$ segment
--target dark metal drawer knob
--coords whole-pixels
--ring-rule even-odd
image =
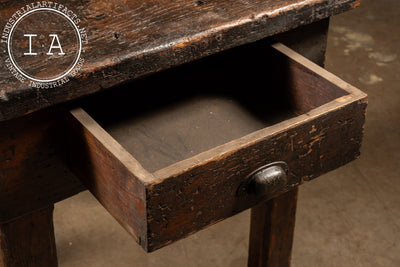
[[[287,185],[288,181],[288,165],[284,162],[280,161],[278,162],[270,163],[256,170],[247,176],[246,182],[239,189],[239,194],[247,193],[248,194],[255,194],[259,197],[268,195],[272,195],[280,191]]]

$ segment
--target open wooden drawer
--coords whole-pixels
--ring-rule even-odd
[[[71,167],[102,204],[141,245],[147,251],[152,251],[253,206],[261,201],[272,198],[322,174],[339,167],[358,157],[361,142],[367,101],[365,94],[281,44],[276,44],[271,47],[261,45],[241,47],[163,72],[96,96],[68,114],[68,131]],[[262,166],[277,161],[285,161],[289,169],[286,183],[260,196],[249,190],[240,190],[246,185],[249,174]]]

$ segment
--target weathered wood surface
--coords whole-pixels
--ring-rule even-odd
[[[147,207],[149,220],[148,231],[153,234],[149,237],[149,248],[158,248],[181,236],[189,235],[196,229],[200,229],[252,206],[260,200],[246,194],[241,198],[235,194],[235,190],[249,173],[267,163],[281,160],[287,162],[290,168],[289,183],[283,192],[345,164],[358,157],[363,128],[366,104],[366,96],[341,80],[290,50],[281,46],[277,46],[290,57],[287,61],[282,59],[275,61],[284,64],[288,70],[284,79],[287,83],[292,102],[291,106],[301,115],[256,132],[158,171],[153,174],[159,180],[148,187],[148,202]],[[325,97],[333,97],[331,102],[316,108]],[[346,90],[351,95],[340,96],[342,89]],[[164,209],[158,208],[161,202]]]
[[[276,267],[290,266],[296,216],[298,187],[289,192],[256,206],[251,209],[250,233],[248,263],[249,267],[255,266]],[[289,32],[283,33],[275,37],[279,41],[284,43],[299,53],[320,66],[324,66],[329,19],[326,19],[306,27],[303,26]]]
[[[146,205],[145,188],[144,184],[151,178],[151,174],[141,167],[139,163],[113,139],[89,116],[81,109],[78,108],[72,111],[70,116],[67,119],[70,125],[68,133],[71,168],[82,180],[85,185],[98,200],[135,239],[142,247],[147,247],[146,228]]]
[[[62,155],[65,143],[65,129],[63,125],[63,114],[56,110],[42,111],[13,120],[7,121],[0,123],[0,223],[7,221],[19,216],[29,213],[34,210],[42,208],[69,197],[85,189],[81,183],[69,170]]]
[[[278,42],[282,43],[323,68],[325,61],[325,56],[327,45],[328,30],[329,28],[330,20],[331,19],[327,18],[314,23],[296,28],[290,31],[281,33],[271,37]]]
[[[71,155],[71,160],[81,168],[86,168],[77,173],[86,183],[101,203],[112,203],[113,207],[108,210],[135,236],[143,236],[142,245],[147,251],[152,251],[193,233],[207,226],[229,217],[266,199],[270,199],[322,174],[358,158],[364,124],[366,103],[366,95],[283,45],[275,45],[275,48],[286,55],[270,51],[261,43],[253,46],[239,48],[240,54],[230,51],[228,58],[234,58],[236,63],[229,61],[230,68],[217,68],[224,71],[226,75],[237,78],[226,84],[231,92],[235,85],[245,89],[241,95],[254,100],[252,108],[257,109],[265,106],[256,93],[258,89],[263,88],[282,93],[286,96],[277,99],[289,99],[285,106],[299,115],[275,124],[166,167],[151,173],[144,173],[140,176],[137,167],[125,181],[127,174],[126,164],[121,166],[122,161],[134,162],[137,166],[137,161],[122,148],[117,145],[118,151],[122,151],[123,158],[116,158],[121,154],[104,149],[117,142],[107,134],[81,110],[71,113],[71,122],[77,151]],[[249,194],[237,195],[237,190],[247,175],[259,167],[271,162],[281,160],[287,162],[290,169],[288,185],[279,192],[261,199]],[[144,219],[145,225],[133,223],[127,213],[115,210],[119,205],[124,209],[136,211],[145,202],[145,212],[137,218]],[[251,64],[242,64],[252,62],[253,66],[258,66],[257,60],[263,61],[279,74],[271,72],[271,79],[265,78],[266,68],[255,72]],[[109,173],[104,166],[108,162],[119,162]],[[133,181],[137,181],[131,192],[125,188]],[[124,192],[120,198],[113,196],[114,192]],[[222,73],[216,73],[223,81],[227,81]],[[105,189],[102,181],[108,179]],[[107,116],[112,118],[112,113],[107,112]],[[137,189],[141,192],[138,200]],[[101,135],[93,134],[102,131]],[[261,70],[265,74],[259,76]],[[200,72],[201,78],[206,76]],[[273,84],[277,87],[268,87]],[[266,61],[265,56],[271,60]]]
[[[248,267],[290,267],[295,221],[298,187],[288,192],[266,202],[264,202],[252,208],[251,213],[250,237]]]
[[[6,223],[0,223],[0,267],[18,267],[22,266],[41,267],[54,267],[58,266],[53,223],[53,204],[51,206],[41,209]]]
[[[90,1],[70,0],[62,2],[78,14],[89,35],[89,42],[85,49],[85,63],[82,74],[63,86],[52,90],[31,88],[17,81],[5,67],[0,68],[0,121],[17,117],[54,104],[63,102],[96,92],[151,73],[187,62],[230,48],[261,39],[268,36],[320,20],[356,7],[361,0],[308,0],[302,1],[294,0],[206,1],[170,0],[158,1],[154,0],[138,1],[112,0],[102,1],[88,0]],[[23,1],[5,1],[1,2],[0,21],[5,22],[20,7],[33,1],[25,0]]]
[[[274,39],[280,39],[280,35],[244,47],[231,50],[159,73],[147,77],[112,90],[97,94],[82,103],[82,108],[87,112],[150,172],[157,170],[248,134],[296,115],[286,108],[285,91],[276,89],[269,80],[272,75],[264,74],[270,71],[269,62],[272,66],[275,59],[259,51],[267,48]],[[302,36],[295,36],[298,43],[304,43],[309,49],[306,55],[319,63],[325,47],[320,39],[326,40],[327,21],[322,21],[301,28]],[[253,96],[257,94],[269,87],[268,97],[261,97],[257,100]],[[132,105],[132,101],[137,98],[137,91],[140,91],[140,101]],[[246,75],[254,77],[252,82],[242,77]],[[247,65],[248,71],[243,72],[243,65]],[[246,88],[248,93],[244,93],[240,88]],[[319,42],[315,42],[316,36],[320,36]],[[332,97],[326,92],[326,98]]]

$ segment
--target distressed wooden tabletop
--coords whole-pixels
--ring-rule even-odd
[[[65,102],[165,69],[185,63],[217,52],[248,43],[337,14],[358,6],[360,0],[204,0],[63,0],[62,4],[74,11],[80,19],[79,26],[84,27],[88,36],[87,43],[84,43],[84,52],[82,56],[85,60],[82,70],[66,84],[55,88],[35,88],[29,85],[28,81],[21,82],[17,80],[7,67],[5,61],[7,57],[6,46],[1,42],[0,89],[0,121],[12,119],[52,105]],[[32,1],[6,1],[0,3],[0,25],[2,28],[15,12]],[[50,66],[46,60],[36,61],[23,56],[24,64],[49,71],[58,67]],[[42,24],[46,25],[45,16]]]

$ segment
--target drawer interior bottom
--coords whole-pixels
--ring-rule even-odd
[[[246,47],[235,49],[144,78],[116,89],[99,94],[82,106],[88,113],[149,171],[153,172],[222,144],[246,135],[255,131],[307,112],[347,93],[343,90],[312,75],[304,77],[305,69],[300,69],[299,74],[287,69],[287,58],[272,49],[254,49]]]
[[[66,115],[68,154],[71,168],[102,204],[147,251],[152,251],[244,210],[253,207],[262,201],[273,198],[323,174],[344,165],[358,157],[361,144],[367,99],[365,94],[281,44],[274,44],[271,48],[267,43],[260,41],[161,72],[83,99]],[[248,176],[261,167],[276,161],[284,161],[289,168],[288,175],[278,183],[273,180],[262,194],[257,193]]]
[[[271,121],[257,116],[234,99],[220,96],[203,95],[164,107],[156,113],[147,114],[125,118],[123,122],[115,121],[107,123],[103,126],[110,134],[148,170],[152,172],[195,155],[212,148],[273,124],[274,120],[282,120],[295,115],[288,110],[270,116]]]

